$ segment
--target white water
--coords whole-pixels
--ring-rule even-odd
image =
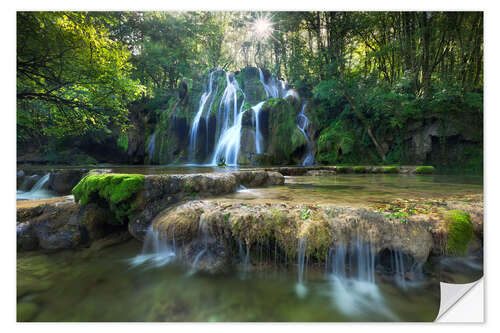
[[[298,254],[298,282],[296,285],[296,291],[297,295],[300,299],[305,297],[307,293],[307,289],[305,285],[304,284],[304,271],[305,263],[306,239],[307,238],[303,237],[299,239]]]
[[[212,159],[211,164],[216,166],[222,156],[228,166],[236,166],[238,161],[238,157],[240,149],[241,133],[242,123],[242,119],[244,112],[241,112],[237,115],[235,124],[231,127],[224,131],[216,146]]]
[[[297,128],[301,131],[305,138],[307,142],[307,152],[305,157],[302,163],[303,166],[309,166],[314,164],[314,158],[312,152],[311,142],[308,135],[306,131],[309,124],[309,120],[305,114],[305,110],[306,104],[305,102],[302,106],[301,112],[297,117]]]
[[[197,139],[198,135],[198,129],[200,120],[205,110],[207,110],[205,118],[206,122],[206,131],[208,136],[208,115],[211,108],[213,102],[213,98],[209,107],[205,109],[206,103],[212,95],[213,91],[213,81],[214,73],[218,71],[219,69],[216,70],[211,72],[209,76],[208,90],[203,93],[200,99],[199,107],[197,112],[194,118],[190,133],[190,141],[189,152],[190,160],[194,162],[195,156]]]
[[[16,196],[17,200],[28,200],[41,199],[48,198],[56,196],[56,194],[46,189],[50,177],[50,173],[47,174],[40,178],[33,186],[29,191],[19,191],[21,190],[16,191]]]
[[[147,268],[158,267],[164,266],[174,261],[177,257],[175,249],[175,237],[170,244],[168,240],[168,235],[165,235],[165,239],[162,239],[157,231],[156,231],[151,224],[146,234],[143,245],[142,253],[136,256],[130,260],[130,265],[134,267],[143,265]]]
[[[385,316],[389,320],[399,320],[385,304],[384,299],[375,281],[375,251],[370,243],[363,242],[357,237],[355,242],[349,247],[342,245],[331,248],[327,256],[325,272],[330,281],[332,303],[341,311],[348,315],[363,317],[368,313],[374,313]]]
[[[263,101],[252,107],[253,112],[254,110],[255,118],[255,139],[256,153],[261,155],[262,151],[262,135],[260,130],[259,117],[260,111],[262,107],[265,103],[265,101]]]
[[[266,83],[263,72],[261,68],[258,68],[259,72],[259,78],[265,90],[266,94],[266,98],[278,98],[279,96],[279,90],[278,85],[275,78],[273,77],[270,78],[270,82]]]
[[[155,131],[150,138],[149,143],[148,141],[147,149],[150,162],[153,159],[156,145],[156,131]]]

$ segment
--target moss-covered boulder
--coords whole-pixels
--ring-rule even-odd
[[[473,226],[470,215],[463,211],[453,210],[446,213],[445,217],[445,221],[448,229],[447,242],[446,250],[448,254],[455,255],[465,255],[467,251],[469,244],[473,237],[474,233]]]
[[[432,166],[420,166],[416,168],[415,171],[416,174],[433,174],[435,172],[435,168]]]
[[[264,87],[260,81],[258,68],[254,67],[245,67],[234,76],[238,82],[240,88],[245,92],[246,100],[249,104],[254,105],[263,100],[266,99],[266,93]]]
[[[106,174],[102,175],[88,175],[81,180],[72,190],[76,202],[79,202],[82,206],[90,202],[99,202],[106,203],[113,214],[116,220],[109,222],[123,224],[136,209],[134,202],[136,194],[142,189],[145,179],[144,175],[132,174]]]

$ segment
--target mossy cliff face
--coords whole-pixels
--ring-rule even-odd
[[[264,88],[260,80],[258,68],[254,67],[247,67],[236,73],[235,72],[235,77],[238,82],[239,87],[245,92],[245,101],[251,105],[254,105],[266,99],[266,93]],[[264,71],[264,75],[270,75],[265,69]]]

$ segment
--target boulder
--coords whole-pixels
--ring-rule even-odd
[[[53,191],[61,195],[66,195],[71,194],[72,189],[81,179],[88,171],[88,169],[66,169],[64,170],[58,170],[51,172],[48,182],[48,189]]]

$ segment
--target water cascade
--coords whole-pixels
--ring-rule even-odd
[[[258,154],[262,153],[262,135],[260,130],[259,121],[259,117],[260,111],[265,102],[266,101],[263,101],[252,107],[253,112],[254,110],[255,118],[255,139],[256,153]]]
[[[374,247],[368,242],[362,242],[357,236],[355,240],[350,246],[342,245],[334,246],[329,250],[326,262],[325,272],[330,281],[332,290],[332,302],[341,311],[347,314],[361,317],[369,313],[386,316],[388,320],[397,320],[397,318],[387,307],[375,281],[375,261],[376,253]]]
[[[210,238],[210,236],[207,223],[206,223],[204,218],[200,217],[198,228],[198,242],[201,246],[201,248],[195,257],[192,263],[191,268],[188,274],[190,275],[194,274],[197,270],[198,264],[201,258],[205,255],[210,255],[208,246]]]
[[[153,159],[156,146],[156,131],[155,131],[150,138],[150,139],[147,146],[147,150],[150,162]]]
[[[205,105],[212,95],[213,91],[213,83],[214,75],[219,69],[211,72],[209,76],[209,81],[208,86],[206,91],[204,91],[200,99],[199,106],[198,110],[194,118],[190,133],[189,157],[191,161],[194,161],[195,157],[199,123],[202,117],[205,110],[207,111],[205,116],[206,126],[205,128],[208,136],[208,117],[214,98],[211,99],[211,102],[208,108],[205,108]],[[208,145],[208,140],[206,140],[206,141]]]
[[[131,259],[130,266],[137,266],[146,264],[150,267],[160,267],[170,263],[176,259],[175,239],[174,237],[170,243],[168,239],[168,235],[165,235],[165,238],[161,237],[159,233],[151,225],[148,229],[143,244],[143,248],[141,254],[138,255]]]
[[[279,89],[275,78],[271,76],[270,81],[272,82],[266,83],[265,80],[264,75],[262,69],[258,67],[259,73],[259,78],[265,90],[266,94],[266,98],[279,98]]]
[[[296,292],[299,298],[304,298],[307,292],[307,289],[304,284],[304,271],[306,256],[305,257],[306,245],[306,239],[307,238],[303,237],[299,239],[298,252],[298,282],[296,286]]]
[[[301,111],[299,115],[297,115],[297,128],[301,131],[305,138],[307,142],[307,152],[305,157],[302,163],[303,166],[309,166],[313,164],[314,162],[314,158],[312,152],[312,147],[311,142],[308,135],[306,131],[309,124],[309,121],[306,115],[305,116],[305,111],[306,103],[303,103]]]
[[[224,159],[226,164],[233,166],[237,165],[240,146],[240,139],[242,123],[243,111],[242,111],[245,100],[245,96],[243,92],[239,87],[236,79],[232,78],[229,73],[226,73],[226,80],[227,84],[222,97],[221,103],[219,107],[217,119],[217,128],[216,137],[218,138],[215,150],[212,156],[211,164],[216,165],[222,157]],[[243,99],[239,108],[238,107],[238,92],[242,93]],[[229,125],[232,118],[232,126]]]
[[[47,189],[48,183],[50,177],[50,173],[47,173],[36,182],[29,191],[17,191],[16,196],[17,200],[29,200],[47,198],[55,196],[56,195]]]

